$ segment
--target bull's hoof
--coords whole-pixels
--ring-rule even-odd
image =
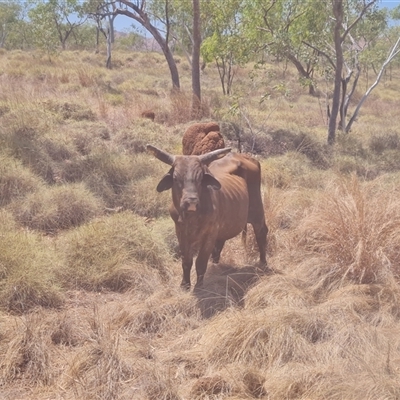
[[[198,294],[202,292],[203,291],[203,287],[202,283],[201,285],[197,285],[197,283],[194,287],[193,292],[194,294]]]
[[[259,265],[260,268],[268,268],[267,263],[267,261],[265,260],[260,260],[258,265]]]
[[[195,287],[194,286],[194,291],[198,291],[202,289],[203,287],[203,279],[201,279],[197,281]]]
[[[191,284],[186,282],[182,281],[181,286],[180,284],[181,289],[186,290],[184,291],[189,291],[191,286]]]

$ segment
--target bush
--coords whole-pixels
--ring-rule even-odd
[[[5,137],[5,147],[7,148],[12,156],[21,161],[24,166],[28,168],[34,173],[49,183],[55,183],[55,174],[54,163],[50,156],[46,152],[45,147],[40,145],[38,140],[37,133],[33,128],[25,127],[3,136]]]
[[[68,102],[59,103],[54,101],[49,101],[43,104],[47,110],[51,111],[60,115],[62,119],[66,120],[69,119],[75,120],[77,121],[88,120],[92,121],[96,119],[96,116],[93,111],[86,107],[81,104]]]
[[[20,201],[12,205],[11,208],[16,220],[23,225],[32,229],[36,229],[48,233],[55,233],[60,230],[78,226],[101,214],[104,208],[102,202],[90,192],[86,188],[83,184],[72,184],[47,188],[29,195]]]
[[[141,216],[149,218],[157,218],[168,214],[168,208],[171,201],[171,196],[169,192],[157,193],[156,188],[161,176],[159,177],[147,177],[138,181],[134,181],[126,186],[120,198],[121,204],[124,210],[131,210]]]
[[[372,135],[369,141],[369,148],[374,154],[380,155],[386,150],[394,150],[400,148],[400,136],[396,133],[387,133],[382,135]]]
[[[383,191],[378,179],[363,186],[359,183],[355,175],[347,179],[343,177],[333,182],[315,203],[314,207],[301,224],[300,233],[304,250],[319,254],[328,259],[332,270],[336,269],[343,279],[349,279],[358,283],[372,283],[386,280],[386,276],[400,276],[400,203],[397,191],[388,189]]]
[[[183,134],[183,131],[175,135],[165,132],[166,128],[147,119],[142,118],[136,121],[133,127],[128,130],[122,130],[116,134],[113,141],[119,148],[132,154],[141,153],[146,153],[146,144],[151,144],[155,146],[163,148],[168,151],[173,152],[175,148],[181,154],[181,142]]]
[[[76,287],[95,291],[105,289],[116,291],[123,291],[135,286],[137,282],[142,281],[148,268],[156,269],[163,278],[168,278],[168,271],[167,264],[171,259],[165,244],[152,234],[151,230],[146,226],[143,219],[129,212],[117,214],[97,219],[64,235],[59,242],[59,248],[63,252],[66,266],[60,273],[62,280],[70,287]]]
[[[37,306],[48,307],[59,307],[63,301],[60,288],[56,283],[54,271],[59,265],[54,253],[48,243],[34,233],[23,231],[16,226],[10,214],[0,210],[0,224],[1,228],[0,235],[0,307],[10,312],[19,313],[24,313]]]
[[[30,171],[26,168],[17,160],[10,157],[0,155],[0,207],[5,206],[15,199],[19,199],[36,190],[42,185],[42,181]]]
[[[271,156],[282,155],[288,152],[295,151],[305,155],[315,167],[322,169],[327,169],[330,164],[330,156],[328,147],[306,133],[298,132],[293,132],[281,129],[281,130],[272,131],[267,133],[257,134],[252,134],[248,132],[241,135],[241,145],[243,151],[261,155],[265,157]]]

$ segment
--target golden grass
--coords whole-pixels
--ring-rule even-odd
[[[71,184],[69,185],[57,186],[48,188],[44,188],[28,195],[23,199],[13,204],[10,208],[12,211],[16,220],[22,225],[37,230],[53,234],[63,229],[67,229],[78,226],[104,213],[104,206],[101,200],[93,195],[83,184]]]
[[[98,291],[104,289],[119,291],[124,291],[130,288],[139,287],[148,291],[155,285],[159,278],[166,280],[169,276],[168,262],[170,258],[163,242],[154,237],[142,218],[129,212],[125,212],[94,220],[81,227],[66,234],[60,238],[58,245],[65,259],[65,266],[59,272],[62,280],[70,287]],[[158,277],[152,273],[151,269],[158,271]]]
[[[216,67],[208,65],[201,75],[206,120],[219,120],[228,143],[236,149],[238,132],[245,151],[255,150],[262,167],[262,190],[268,230],[268,271],[257,268],[257,249],[251,227],[245,249],[238,238],[226,242],[220,265],[208,265],[203,293],[184,292],[179,289],[181,271],[174,225],[168,214],[170,193],[157,194],[155,187],[168,168],[144,152],[147,142],[175,154],[181,153],[181,138],[190,121],[190,68],[185,59],[178,57],[183,91],[180,95],[171,94],[167,65],[162,54],[115,51],[115,69],[104,69],[105,51],[98,53],[64,51],[50,62],[44,54],[1,51],[0,68],[0,396],[6,400],[84,399],[157,400],[334,399],[395,399],[400,397],[399,286],[400,222],[398,145],[399,121],[395,98],[399,75],[394,67],[392,81],[384,81],[365,104],[350,135],[339,135],[335,147],[326,149],[325,98],[310,97],[298,84],[297,72],[276,62],[254,72],[250,66],[239,69],[234,86],[235,98],[221,95]],[[155,112],[155,121],[139,118],[145,108]],[[232,121],[240,127],[237,133],[226,128]],[[330,84],[319,81],[319,90],[330,89]],[[366,87],[365,77],[361,77],[361,87]]]
[[[50,363],[50,350],[48,337],[45,324],[42,323],[41,319],[44,315],[36,314],[31,314],[23,318],[17,332],[14,332],[15,336],[7,343],[7,349],[2,348],[2,360],[0,363],[0,379],[1,385],[23,378],[33,385],[50,385],[54,378],[53,372]]]
[[[19,199],[36,190],[42,185],[42,180],[26,168],[22,166],[20,162],[14,158],[4,155],[0,155],[0,206],[4,206],[15,200]]]
[[[0,278],[0,307],[11,312],[20,313],[26,312],[35,306],[52,307],[59,307],[62,303],[62,294],[54,274],[59,263],[51,246],[43,239],[34,233],[21,230],[14,222],[10,214],[4,211],[0,211],[0,223],[2,227],[0,234]]]
[[[320,254],[327,258],[333,265],[339,269],[344,279],[349,278],[359,283],[371,283],[384,280],[387,274],[399,275],[398,267],[400,260],[400,249],[397,244],[400,238],[400,204],[396,188],[380,192],[379,180],[369,184],[361,185],[354,175],[350,179],[339,178],[323,193],[300,228],[301,239],[305,250]]]

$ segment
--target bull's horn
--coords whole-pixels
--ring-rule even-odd
[[[218,159],[224,156],[231,151],[231,148],[225,148],[221,149],[215,150],[214,151],[207,153],[203,155],[199,156],[200,160],[203,164],[209,164],[213,161]]]
[[[148,152],[152,154],[161,161],[171,166],[172,166],[175,160],[175,156],[168,153],[151,145],[148,144],[146,147]]]

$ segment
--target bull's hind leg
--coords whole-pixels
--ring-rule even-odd
[[[213,249],[211,257],[213,262],[215,263],[219,263],[220,259],[221,252],[225,243],[225,240],[217,240]]]
[[[263,221],[260,223],[253,222],[252,224],[254,231],[256,239],[256,240],[260,254],[260,263],[261,265],[265,265],[267,264],[266,260],[266,256],[267,240],[268,229],[265,223],[265,221]]]

